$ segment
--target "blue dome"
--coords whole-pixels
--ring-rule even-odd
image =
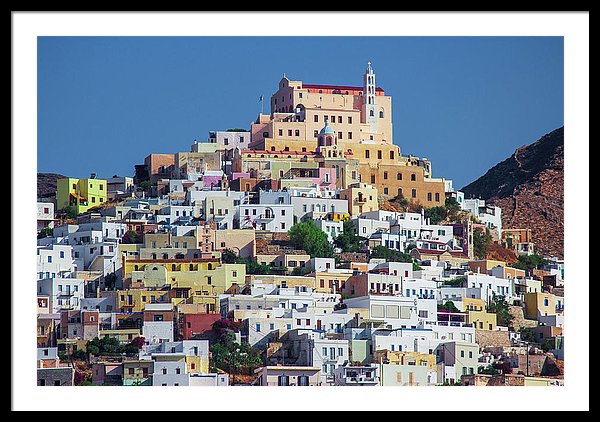
[[[328,125],[328,120],[325,121],[325,126],[321,129],[320,134],[322,135],[329,134],[334,135],[335,133],[332,128]]]

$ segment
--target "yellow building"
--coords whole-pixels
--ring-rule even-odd
[[[340,192],[340,198],[348,201],[348,210],[351,216],[357,216],[364,212],[376,211],[379,209],[378,202],[378,190],[373,186],[362,183],[357,183]]]
[[[540,316],[553,316],[557,314],[557,308],[562,308],[562,298],[561,298],[549,293],[524,293],[525,311],[525,318],[536,319]]]
[[[213,311],[218,312],[218,302],[215,298],[220,294],[227,293],[236,293],[240,287],[245,284],[246,268],[245,264],[221,264],[218,259],[211,258],[203,259],[195,259],[191,259],[124,260],[123,271],[123,280],[130,280],[131,286],[142,286],[148,292],[168,287],[170,301],[175,306],[182,302],[189,303],[207,303]],[[148,294],[145,302],[139,297],[139,305],[133,297],[133,310],[137,306],[144,306],[152,296]]]
[[[125,344],[129,343],[137,337],[141,336],[141,329],[118,329],[114,330],[99,330],[99,338],[103,338],[110,337],[118,339],[121,344]]]
[[[388,364],[400,365],[404,365],[427,366],[429,370],[435,371],[437,370],[436,359],[436,355],[430,354],[424,354],[416,352],[391,351],[386,349],[375,351],[375,357],[374,355],[375,362],[380,362]]]
[[[314,275],[316,283],[315,291],[321,293],[340,293],[347,279],[352,276],[352,272],[346,273],[320,272],[316,272]]]
[[[497,315],[494,313],[487,313],[485,305],[485,301],[481,299],[463,297],[462,300],[464,310],[467,314],[467,323],[473,324],[474,328],[482,330],[495,330],[497,323]]]
[[[348,86],[308,84],[283,77],[279,83],[278,90],[271,98],[271,115],[261,114],[251,128],[252,140],[248,148],[278,154],[300,153],[306,161],[317,160],[325,167],[337,167],[337,188],[344,189],[355,182],[368,183],[378,187],[379,193],[391,197],[401,195],[411,201],[426,206],[443,206],[445,202],[445,180],[440,178],[432,178],[431,164],[428,160],[410,156],[402,156],[399,147],[393,143],[392,128],[392,98],[376,85],[374,72],[369,63],[363,75],[363,86]],[[337,140],[335,148],[344,158],[336,163],[320,160],[313,154],[319,150],[318,139],[322,132],[324,123]],[[324,156],[329,158],[329,150]],[[264,168],[270,168],[267,163]]]
[[[116,300],[118,311],[124,313],[143,312],[146,304],[155,303],[168,303],[171,301],[168,291],[158,290],[140,289],[134,288],[133,289],[123,290],[118,290]]]
[[[102,179],[90,178],[83,179],[69,178],[62,178],[57,180],[57,209],[61,209],[68,206],[73,206],[76,210],[78,214],[84,213],[89,209],[101,205],[107,201],[107,181]]]

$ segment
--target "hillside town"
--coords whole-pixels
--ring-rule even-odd
[[[247,128],[223,128],[209,132],[205,139],[191,141],[189,151],[155,152],[132,163],[132,176],[101,177],[94,172],[85,178],[57,176],[51,193],[37,199],[37,386],[559,386],[564,384],[564,259],[540,253],[530,227],[503,227],[502,208],[453,188],[452,180],[434,174],[433,163],[426,158],[403,154],[392,132],[392,96],[376,83],[376,73],[369,62],[358,86],[312,84],[282,76],[265,109]]]

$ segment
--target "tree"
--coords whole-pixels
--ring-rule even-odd
[[[64,207],[57,211],[57,215],[61,216],[64,218],[74,219],[77,218],[78,213],[76,207],[74,206],[69,205]]]
[[[414,262],[413,258],[409,254],[399,251],[388,248],[382,245],[378,245],[372,249],[370,254],[371,258],[384,258],[388,262]]]
[[[403,196],[403,194],[400,194],[393,198],[391,202],[393,202],[399,206],[406,210],[409,206],[410,205],[410,201]]]
[[[293,226],[289,229],[290,242],[297,248],[302,249],[308,253],[311,257],[315,257],[330,258],[334,256],[334,251],[332,245],[329,243],[327,234],[317,227],[313,220],[308,219]]]
[[[475,256],[479,259],[485,259],[488,251],[489,246],[492,242],[492,238],[488,228],[486,228],[485,233],[481,227],[476,227],[473,232],[473,245]]]
[[[456,307],[452,301],[446,301],[443,305],[439,306],[438,304],[438,310],[442,310],[448,312],[460,312],[460,310]]]
[[[228,248],[222,253],[221,258],[222,263],[227,263],[232,264],[230,263],[235,263],[238,258],[237,254],[232,250]]]
[[[445,201],[445,206],[447,211],[450,215],[459,213],[461,211],[461,207],[454,197],[447,197]]]
[[[338,235],[334,240],[335,246],[341,248],[343,252],[357,252],[360,250],[365,238],[358,236],[356,232],[355,226],[351,219],[346,219],[343,224],[343,232]]]
[[[298,267],[294,267],[292,271],[292,275],[297,276],[303,276],[313,271],[309,269],[309,268],[297,266]]]
[[[111,290],[115,287],[117,278],[116,274],[114,273],[115,272],[107,274],[104,278],[104,285],[110,290]]]
[[[141,189],[147,192],[150,188],[151,187],[151,183],[150,180],[145,180],[141,182],[138,185]]]
[[[441,206],[435,206],[437,207],[425,208],[424,211],[424,216],[429,219],[431,224],[438,224],[446,219],[448,213],[446,208]]]
[[[464,277],[458,277],[448,280],[444,280],[442,284],[447,285],[454,287],[466,287],[467,278],[463,276]]]
[[[262,365],[262,360],[259,352],[247,344],[238,344],[234,333],[241,331],[241,324],[233,321],[221,319],[212,324],[212,335],[213,341],[210,347],[211,356],[210,363],[210,372],[217,372],[219,369],[233,374],[246,373],[251,373],[258,367]]]
[[[137,233],[136,231],[132,230],[128,230],[124,235],[122,238],[122,243],[127,244],[133,244],[142,243],[143,236]]]
[[[243,258],[237,258],[234,263],[242,264],[246,264],[246,274],[261,274],[265,275],[267,274],[271,274],[271,266],[266,264],[260,263],[257,262],[248,257]]]
[[[496,314],[497,320],[497,324],[503,326],[511,326],[513,321],[514,317],[510,312],[509,304],[506,302],[505,297],[501,295],[497,295],[492,292],[492,299],[487,307],[487,311]]]
[[[43,228],[38,232],[37,239],[41,239],[46,237],[50,237],[53,236],[53,228],[47,227],[45,228]]]
[[[90,340],[86,343],[86,349],[88,353],[96,356],[101,355],[119,355],[124,352],[124,347],[120,344],[119,340],[113,337],[105,337],[101,338],[95,337],[94,339]]]
[[[519,255],[517,262],[512,264],[513,267],[524,270],[530,272],[534,269],[536,269],[542,266],[547,265],[548,262],[549,261],[542,256],[535,254],[531,255]]]

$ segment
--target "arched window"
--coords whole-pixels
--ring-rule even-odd
[[[384,113],[385,112],[381,111],[379,113],[379,118],[383,118],[384,117]]]
[[[174,264],[172,264],[172,271],[175,271],[176,269],[176,265]]]
[[[374,111],[372,110],[370,110],[370,117],[374,117]]]

